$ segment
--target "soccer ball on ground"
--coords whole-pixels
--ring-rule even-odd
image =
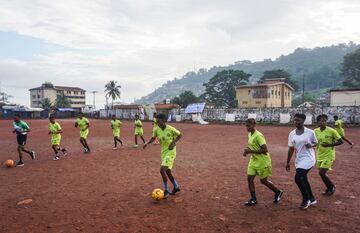
[[[160,189],[156,188],[158,189],[154,189],[152,193],[152,195],[151,195],[153,200],[158,201],[162,200],[164,197],[164,191]]]
[[[10,159],[5,161],[5,165],[9,168],[13,167],[14,165],[14,161]]]

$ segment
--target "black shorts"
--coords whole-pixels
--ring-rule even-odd
[[[23,146],[27,145],[26,144],[27,139],[27,135],[17,135],[17,139],[18,145]]]

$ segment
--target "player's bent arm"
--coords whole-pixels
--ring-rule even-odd
[[[342,139],[340,139],[334,143],[330,144],[322,144],[323,147],[333,147],[341,145],[344,143]]]
[[[145,149],[147,145],[153,143],[155,141],[156,137],[152,137],[148,142],[144,144],[143,148]]]
[[[247,152],[253,154],[266,154],[268,151],[266,144],[265,144],[261,146],[259,150],[254,150],[248,149]]]

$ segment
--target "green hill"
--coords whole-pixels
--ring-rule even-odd
[[[316,90],[335,87],[339,86],[342,80],[340,73],[341,63],[345,54],[355,51],[360,46],[351,42],[347,44],[341,44],[323,47],[317,47],[312,49],[302,48],[297,48],[294,52],[287,55],[282,55],[275,60],[265,59],[263,61],[253,62],[248,60],[240,61],[228,66],[215,66],[209,69],[200,69],[196,72],[188,72],[183,77],[169,81],[148,95],[136,101],[136,103],[150,103],[163,101],[165,99],[170,99],[185,91],[189,90],[198,95],[202,94],[204,90],[203,83],[208,81],[212,77],[219,71],[226,69],[242,70],[252,75],[250,82],[254,82],[261,78],[263,72],[267,70],[279,69],[283,69],[291,74],[292,79],[296,80],[302,84],[302,75],[305,74],[305,86],[306,90]]]

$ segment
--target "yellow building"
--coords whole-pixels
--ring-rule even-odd
[[[344,90],[336,89],[332,89],[334,90],[330,90],[330,106],[360,106],[360,89],[342,89]]]
[[[284,82],[284,79],[267,79],[262,83],[251,85],[244,85],[236,87],[236,96],[238,103],[238,108],[255,108],[278,107],[291,107],[292,103],[292,98],[294,89],[288,84]]]
[[[46,82],[39,87],[30,89],[30,103],[31,107],[36,108],[41,107],[41,102],[46,98],[50,99],[50,101],[54,104],[58,95],[64,95],[70,100],[71,104],[71,108],[80,109],[85,106],[85,95],[86,91],[80,88],[76,87],[55,86],[51,83],[50,82]]]

